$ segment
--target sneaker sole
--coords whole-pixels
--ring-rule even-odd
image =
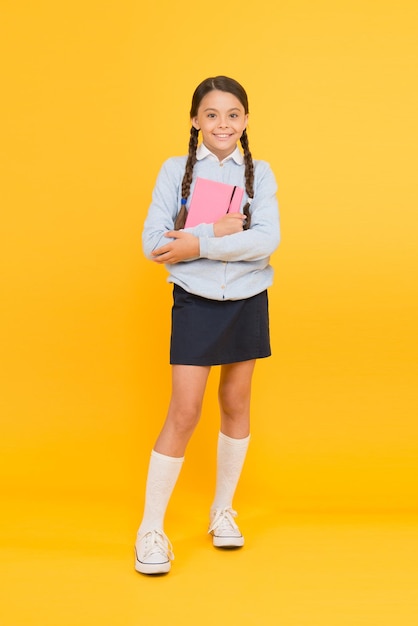
[[[244,536],[238,537],[222,537],[213,535],[213,544],[215,547],[226,548],[238,548],[244,545]]]
[[[153,575],[164,574],[169,572],[171,568],[171,564],[170,561],[165,562],[161,563],[144,563],[135,558],[135,570],[140,573],[144,574]]]

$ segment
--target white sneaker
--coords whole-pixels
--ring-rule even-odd
[[[162,530],[153,530],[137,536],[135,547],[135,570],[144,574],[157,574],[168,573],[171,568],[171,560],[175,560],[171,544],[167,537]]]
[[[237,515],[236,511],[229,507],[221,510],[215,510],[212,515],[212,520],[209,528],[208,533],[212,534],[214,546],[227,548],[234,547],[242,547],[244,544],[244,539],[234,519]]]

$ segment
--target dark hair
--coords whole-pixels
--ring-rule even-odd
[[[190,114],[191,119],[197,115],[200,104],[203,98],[209,93],[214,90],[222,91],[233,94],[240,102],[244,108],[245,114],[249,114],[248,100],[247,95],[244,89],[236,80],[223,76],[219,76],[206,79],[200,83],[194,92],[192,99]],[[196,153],[198,142],[198,136],[199,132],[193,125],[190,131],[189,150],[181,189],[182,197],[182,203],[180,211],[175,222],[175,230],[183,228],[187,217],[186,201],[189,196],[193,175],[193,169],[196,162]],[[249,147],[248,137],[245,128],[240,139],[243,150],[245,169],[245,189],[249,198],[252,199],[254,194],[253,186],[254,182],[254,168],[252,156]],[[243,210],[246,217],[244,228],[249,229],[251,218],[249,208],[251,203],[247,202]]]

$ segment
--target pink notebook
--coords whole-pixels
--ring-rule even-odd
[[[205,179],[197,177],[195,184],[185,225],[185,227],[192,227],[202,223],[214,223],[227,213],[239,212],[244,191],[241,187]]]

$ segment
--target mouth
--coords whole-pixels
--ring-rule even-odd
[[[232,135],[230,134],[216,134],[214,135],[217,139],[224,140],[229,139]]]

